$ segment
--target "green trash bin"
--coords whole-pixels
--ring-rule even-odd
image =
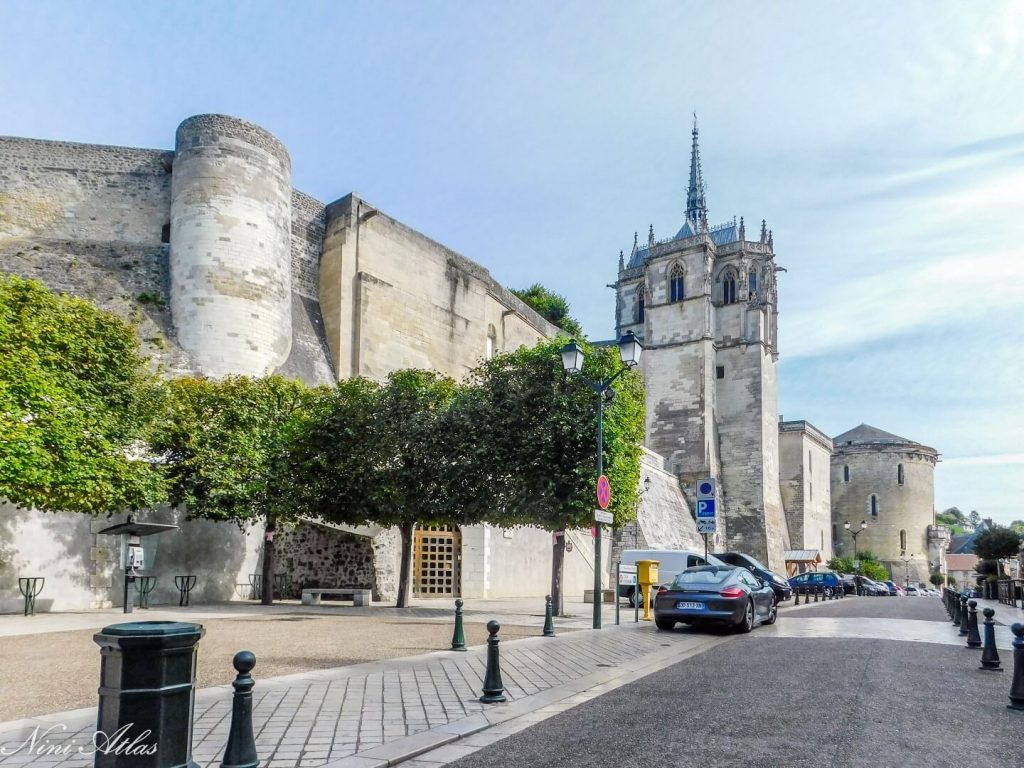
[[[192,728],[196,671],[196,647],[206,630],[199,624],[168,621],[144,621],[109,625],[93,637],[101,649],[101,666],[94,768],[198,768],[192,757]]]

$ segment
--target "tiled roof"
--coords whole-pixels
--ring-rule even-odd
[[[946,561],[947,571],[973,571],[979,559],[978,556],[973,554],[947,554]]]
[[[833,443],[839,444],[851,442],[854,443],[872,443],[881,442],[904,443],[914,443],[912,441],[863,423],[862,424],[840,435],[833,438]]]
[[[734,222],[728,222],[711,228],[708,233],[716,246],[720,246],[739,241],[739,226]],[[677,233],[672,237],[657,243],[673,242],[694,236],[696,233],[691,223],[687,221]],[[649,254],[649,248],[645,246],[638,249],[631,257],[627,267],[632,268],[643,265]]]

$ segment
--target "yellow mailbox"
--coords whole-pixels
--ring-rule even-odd
[[[643,603],[643,613],[642,620],[649,621],[652,619],[650,611],[651,603],[651,597],[650,588],[659,583],[659,561],[655,560],[638,560],[636,564],[637,568],[637,579],[640,586]]]

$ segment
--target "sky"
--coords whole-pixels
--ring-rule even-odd
[[[327,203],[354,190],[383,211],[480,263],[511,288],[540,282],[567,297],[591,338],[610,338],[614,329],[612,283],[620,249],[630,249],[634,231],[666,238],[683,224],[692,114],[697,111],[711,220],[769,221],[780,267],[780,410],[786,419],[806,419],[833,436],[863,422],[937,448],[936,507],[957,506],[1003,522],[1024,518],[1020,497],[1024,467],[1021,342],[1024,278],[1024,2],[634,2],[245,2],[5,2],[0,5],[0,134],[171,149],[177,123],[194,113],[217,112],[247,118],[277,135],[291,151],[293,185]]]

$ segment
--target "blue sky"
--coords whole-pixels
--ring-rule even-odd
[[[278,135],[291,150],[295,186],[327,202],[355,190],[390,214],[488,267],[501,282],[516,287],[539,281],[567,295],[592,338],[612,335],[615,261],[637,230],[665,237],[682,225],[692,110],[699,112],[710,218],[770,222],[780,266],[780,409],[787,418],[807,418],[832,436],[862,422],[935,446],[944,455],[937,471],[937,507],[956,505],[1005,522],[1024,516],[1019,499],[1024,471],[1021,342],[1024,282],[1024,4],[1009,2],[863,4],[828,2],[733,3],[487,2],[301,3],[7,2],[0,5],[0,134],[169,149],[177,123],[193,113],[220,112],[248,118]]]

